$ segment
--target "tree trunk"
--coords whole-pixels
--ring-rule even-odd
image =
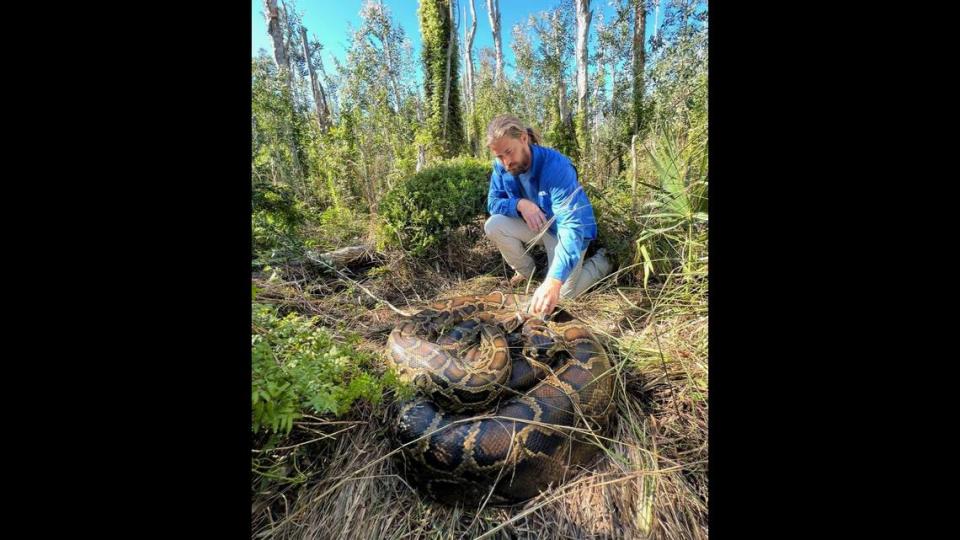
[[[420,3],[419,15],[422,38],[422,56],[425,75],[423,88],[426,102],[425,107],[427,119],[420,132],[420,140],[426,145],[427,159],[453,157],[463,150],[464,143],[458,63],[460,58],[457,52],[457,40],[454,5],[452,0],[425,0]]]
[[[370,166],[364,147],[364,141],[361,136],[357,148],[361,161],[362,172],[364,181],[363,185],[364,194],[372,214],[377,212],[377,192],[375,182],[370,172]]]
[[[327,85],[326,89],[322,84],[320,86],[321,94],[327,106],[328,119],[332,124],[333,120],[333,116],[339,111],[335,87],[330,84],[330,79],[324,68],[322,61],[322,56],[318,55],[317,60],[317,65],[319,72],[318,81],[323,80],[327,80]],[[328,87],[331,91],[329,98],[326,93]]]
[[[453,48],[456,38],[454,15],[454,6],[455,0],[450,0],[449,5],[450,29],[450,34],[449,41],[447,45],[447,52],[445,76],[445,86],[443,106],[443,128],[442,130],[444,141],[447,137],[447,127],[449,115],[449,104],[451,80],[451,64]]]
[[[300,93],[302,89],[300,82],[300,76],[299,72],[295,67],[295,59],[296,51],[293,26],[290,21],[286,4],[281,0],[280,14],[281,26],[285,29],[287,58],[290,77],[291,90],[291,94],[294,104],[301,103],[301,97]]]
[[[470,32],[466,40],[465,53],[466,83],[468,98],[468,110],[472,115],[475,109],[475,101],[472,54],[472,49],[477,27],[477,21],[474,3],[476,0],[470,0],[470,7],[472,20]]]
[[[288,86],[290,85],[289,74],[289,61],[285,45],[283,39],[283,32],[280,21],[276,0],[264,0],[265,8],[265,15],[268,33],[271,37],[274,51],[274,59],[278,69],[282,74],[285,79]]]
[[[589,154],[589,114],[587,96],[587,77],[588,41],[589,27],[592,16],[590,11],[589,0],[575,0],[577,26],[576,45],[575,49],[577,76],[577,132],[581,154],[585,159]]]
[[[558,102],[560,121],[565,123],[568,119],[568,115],[566,97],[566,87],[564,78],[564,74],[561,72],[557,74]],[[562,52],[559,43],[555,47],[555,51],[558,59],[562,58]]]
[[[417,160],[415,170],[416,172],[420,172],[426,165],[426,147],[421,143],[417,143]],[[416,101],[416,112],[418,124],[422,126],[426,119],[423,100],[419,92],[415,95]]]
[[[283,30],[277,5],[276,0],[265,0],[265,14],[268,31],[272,39],[274,51],[274,58],[281,78],[285,83],[291,98],[295,104],[291,76],[290,61],[283,37]],[[285,130],[293,167],[294,175],[298,178],[302,178],[302,170],[300,165],[298,148],[288,124]]]
[[[323,130],[327,124],[327,119],[329,114],[325,98],[322,87],[316,76],[311,59],[305,26],[300,26],[300,32],[303,48],[303,52],[309,74],[312,93],[315,101],[318,125]]]
[[[503,58],[501,38],[501,30],[500,25],[501,17],[499,9],[499,0],[487,0],[488,14],[494,42],[496,63],[495,64],[495,77],[494,75],[495,84],[499,85],[503,83],[504,78],[503,67]]]
[[[644,125],[643,112],[644,75],[645,55],[644,39],[645,33],[645,0],[633,0],[635,12],[633,30],[633,98],[632,102],[633,114],[633,132],[638,134]]]
[[[631,141],[631,175],[632,179],[631,186],[631,192],[632,210],[635,215],[638,211],[637,188],[638,171],[637,164],[636,145],[638,134],[633,134]]]
[[[606,102],[606,76],[607,51],[602,42],[598,43],[597,60],[597,76],[593,91],[594,115],[593,123],[592,125],[596,135],[603,120],[603,107]]]
[[[658,24],[660,5],[660,0],[653,0],[655,5],[655,14],[653,31],[653,35],[656,36],[658,29]]]
[[[597,58],[597,75],[592,93],[593,95],[593,117],[591,120],[591,148],[593,152],[594,163],[598,158],[599,130],[603,120],[602,111],[605,100],[604,86],[606,77],[605,51],[602,45],[598,45]]]

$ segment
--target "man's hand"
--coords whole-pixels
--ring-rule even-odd
[[[519,199],[516,209],[522,216],[526,224],[532,231],[539,232],[540,229],[546,221],[546,216],[536,204],[527,199]]]
[[[552,277],[547,277],[543,283],[538,287],[534,293],[528,310],[534,314],[541,314],[545,316],[552,312],[559,300],[562,281]]]

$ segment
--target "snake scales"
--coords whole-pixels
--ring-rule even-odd
[[[610,410],[613,384],[612,366],[603,348],[589,328],[565,312],[557,311],[548,321],[525,314],[530,296],[495,292],[485,296],[462,296],[434,303],[398,324],[387,339],[388,362],[404,381],[413,382],[423,395],[401,405],[393,433],[402,447],[407,476],[433,498],[444,503],[487,501],[495,505],[517,504],[552,486],[559,485],[595,454],[596,447],[589,442],[591,432],[599,433],[606,425]]]

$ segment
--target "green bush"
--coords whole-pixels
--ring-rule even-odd
[[[303,243],[301,236],[301,228],[307,220],[302,204],[298,201],[290,188],[282,185],[273,185],[266,183],[257,183],[253,185],[252,202],[252,216],[253,250],[255,257],[273,257],[279,252],[297,250]]]
[[[331,250],[348,245],[362,243],[368,221],[367,214],[360,213],[345,206],[327,208],[317,215],[316,226],[309,229],[309,233],[315,241],[318,247],[324,250]]]
[[[308,319],[293,313],[280,318],[273,307],[254,303],[253,309],[252,360],[252,412],[254,432],[269,431],[276,433],[289,433],[295,420],[304,413],[344,415],[356,400],[363,399],[373,403],[379,402],[386,388],[398,386],[396,376],[389,371],[382,377],[372,373],[373,357],[356,351],[348,344],[337,344],[327,330],[316,327],[314,318]]]
[[[421,255],[432,251],[446,239],[449,231],[474,219],[485,212],[491,165],[487,162],[472,158],[455,158],[427,168],[399,184],[386,195],[380,206],[381,222],[380,245],[397,245],[414,255]]]
[[[668,126],[652,126],[649,137],[639,144],[637,200],[633,200],[630,170],[612,180],[603,190],[589,185],[585,188],[593,204],[598,223],[598,237],[619,266],[636,265],[634,273],[645,285],[652,278],[659,279],[669,274],[702,275],[706,270],[708,229],[707,154],[708,143],[706,130],[705,115],[700,115],[691,127],[678,134]]]

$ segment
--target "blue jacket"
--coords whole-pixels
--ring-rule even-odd
[[[525,198],[520,179],[508,172],[498,161],[494,160],[488,197],[488,210],[491,215],[500,214],[522,219],[516,209],[519,199],[528,198],[538,205],[549,220],[556,215],[556,220],[549,226],[549,232],[559,240],[548,275],[564,283],[578,262],[582,252],[597,235],[597,228],[592,207],[578,181],[576,169],[567,157],[554,149],[531,144],[531,165],[527,172],[519,176],[526,177],[530,190],[529,195]]]

